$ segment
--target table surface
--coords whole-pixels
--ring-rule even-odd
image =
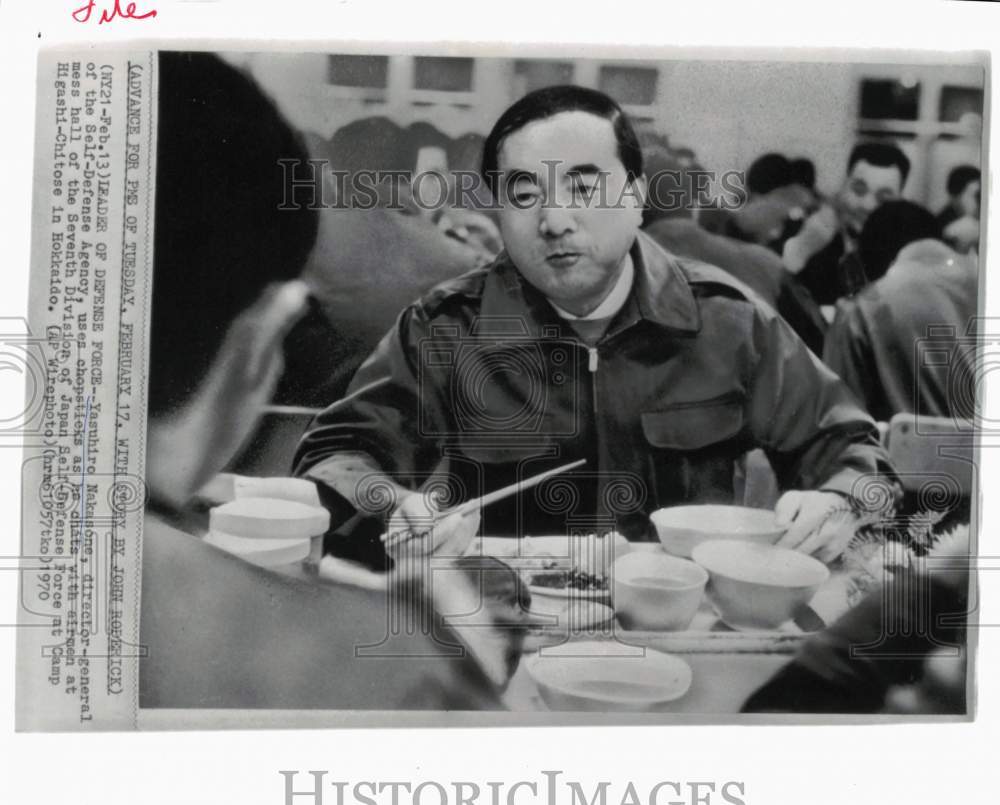
[[[692,684],[685,695],[658,712],[685,714],[725,715],[738,713],[746,699],[788,662],[804,635],[793,623],[772,632],[750,633],[735,632],[719,624],[706,599],[688,631],[680,632],[627,632],[617,625],[601,633],[580,635],[562,635],[561,639],[616,639],[680,657],[692,668]],[[503,701],[514,712],[543,712],[548,710],[523,661],[508,685]],[[329,581],[384,588],[386,578],[327,557],[320,576]],[[828,622],[847,608],[843,580],[835,574],[813,601],[813,606]],[[653,551],[663,550],[658,543],[634,543],[630,550]],[[293,575],[317,577],[303,572],[302,564],[295,569],[287,568]],[[530,651],[539,651],[539,644],[529,642]],[[487,545],[482,547],[484,555],[491,553]]]

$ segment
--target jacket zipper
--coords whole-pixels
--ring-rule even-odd
[[[591,380],[592,402],[594,429],[595,454],[597,466],[593,467],[593,471],[599,473],[601,456],[601,429],[598,399],[597,372],[599,360],[598,350],[596,346],[587,346],[588,358],[588,370]],[[594,511],[596,515],[601,515],[600,494],[600,481],[598,480],[597,488],[598,496],[594,503]]]

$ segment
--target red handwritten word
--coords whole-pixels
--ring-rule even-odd
[[[117,17],[128,19],[146,19],[157,16],[157,10],[152,10],[145,13],[136,13],[136,3],[130,1],[123,10],[120,5],[119,0],[114,0],[114,5],[111,10],[101,9],[98,24],[110,23]],[[89,21],[96,5],[95,0],[89,0],[89,2],[72,13],[72,17],[79,23],[85,23]]]

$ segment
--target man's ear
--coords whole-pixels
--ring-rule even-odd
[[[648,195],[648,187],[644,174],[629,178],[621,191],[620,195],[615,203],[618,209],[624,208],[633,210],[637,212],[641,215],[646,206]]]
[[[265,406],[270,400],[283,366],[282,344],[285,336],[306,311],[309,289],[302,281],[270,285],[251,306],[233,320],[207,374],[192,397],[182,407],[169,416],[150,423],[147,474],[147,482],[158,497],[179,506],[235,456],[252,433]]]
[[[252,384],[264,381],[269,372],[268,367],[281,358],[283,341],[294,325],[306,313],[309,294],[309,288],[304,282],[296,280],[280,284],[273,284],[264,291],[255,303],[236,320],[226,340],[247,338],[244,348],[246,359],[246,378]]]
[[[642,174],[632,179],[634,197],[635,197],[640,210],[645,208],[648,202],[648,185],[646,177]]]
[[[631,210],[635,215],[637,222],[637,226],[641,225],[643,214],[647,204],[648,196],[648,185],[644,175],[640,175],[631,178],[624,187],[621,196],[617,202],[620,208],[624,207]]]

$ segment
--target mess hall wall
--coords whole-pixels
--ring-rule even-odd
[[[297,127],[318,137],[329,138],[340,126],[363,117],[383,114],[401,125],[426,119],[452,137],[471,131],[485,134],[505,107],[528,90],[551,83],[575,83],[601,88],[616,97],[636,120],[669,136],[672,147],[691,147],[702,166],[713,171],[745,170],[755,158],[769,151],[810,158],[816,167],[818,189],[833,193],[841,182],[850,145],[859,138],[884,138],[898,144],[910,157],[914,168],[905,195],[936,210],[945,203],[944,183],[949,169],[964,162],[980,165],[983,69],[972,65],[892,64],[750,61],[655,61],[600,59],[514,59],[394,55],[238,53],[225,55],[254,76]]]

